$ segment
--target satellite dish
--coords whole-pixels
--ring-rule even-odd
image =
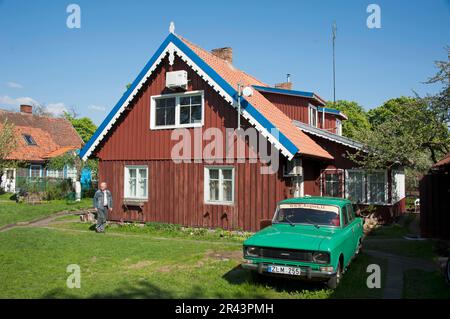
[[[251,87],[247,86],[248,87],[244,87],[242,92],[244,96],[249,97],[253,95],[253,89]]]

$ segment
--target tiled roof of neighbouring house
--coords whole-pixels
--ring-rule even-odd
[[[17,147],[8,157],[7,159],[27,161],[41,161],[51,157],[61,155],[66,151],[80,148],[82,144],[82,140],[69,121],[65,119],[42,116],[19,112],[13,112],[4,110],[0,110],[0,126],[6,120],[10,123],[14,124],[17,138]],[[24,139],[27,134],[35,142],[31,145]]]
[[[146,81],[162,60],[168,55],[173,57],[175,54],[183,60],[191,67],[228,102],[235,108],[237,103],[237,86],[239,82],[249,86],[267,86],[267,85],[244,72],[237,69],[230,63],[195,45],[189,41],[172,33],[171,32],[140,73],[100,126],[94,135],[81,151],[80,156],[86,160],[95,150],[103,138],[113,126],[124,110],[138,93]],[[287,157],[291,158],[298,153],[305,155],[329,159],[333,159],[332,155],[325,150],[310,137],[295,126],[290,118],[286,115],[261,94],[258,90],[254,90],[253,96],[242,98],[242,115],[266,137],[277,148]]]
[[[450,165],[450,153],[448,153],[444,156],[445,157],[433,165],[433,167],[440,167],[448,165]]]

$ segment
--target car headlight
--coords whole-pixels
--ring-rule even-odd
[[[312,256],[313,262],[321,264],[329,264],[330,260],[330,256],[329,253],[323,252],[314,252]]]
[[[258,257],[259,255],[259,249],[258,247],[246,246],[248,247],[244,247],[244,256],[254,257]]]

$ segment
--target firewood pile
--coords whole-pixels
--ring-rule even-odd
[[[95,209],[88,209],[83,213],[79,215],[80,217],[80,221],[83,222],[89,222],[91,223],[96,222],[96,218]]]
[[[368,217],[364,218],[364,223],[363,228],[364,232],[366,235],[372,231],[373,229],[377,227],[379,223],[377,218],[376,218],[375,214],[371,213]]]

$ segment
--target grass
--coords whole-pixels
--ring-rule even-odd
[[[392,254],[397,255],[408,257],[421,258],[427,260],[433,260],[436,256],[433,250],[434,244],[433,242],[428,240],[424,241],[418,241],[404,240],[384,242],[378,241],[374,241],[366,240],[364,243],[364,248],[366,249],[377,250]]]
[[[133,223],[121,224],[109,223],[107,226],[106,231],[112,233],[147,235],[159,237],[186,238],[200,240],[214,240],[236,242],[241,243],[251,235],[251,233],[245,232],[233,232],[220,229],[211,230],[203,228],[184,227],[175,224],[157,223],[149,223],[143,224]],[[92,223],[61,223],[59,224],[55,224],[54,227],[79,230],[92,230],[93,228]],[[74,220],[79,217],[74,216],[73,217],[65,216],[55,221]]]
[[[345,275],[342,283],[336,291],[327,290],[322,283],[306,283],[301,281],[277,278],[264,278],[255,280],[250,272],[239,267],[242,254],[242,244],[226,238],[214,240],[188,240],[176,237],[156,238],[147,234],[124,233],[110,231],[106,234],[97,234],[93,232],[82,232],[76,229],[54,229],[34,228],[16,228],[0,233],[0,298],[366,298],[381,297],[381,291],[376,291],[365,288],[366,268],[369,263],[385,263],[363,255],[358,257]],[[70,264],[78,264],[81,270],[81,289],[66,288],[67,273],[65,268]]]
[[[420,270],[409,270],[404,273],[404,281],[403,298],[414,299],[432,298],[435,299],[450,299],[450,287],[444,282],[443,275],[438,272],[427,272]]]
[[[370,235],[373,238],[402,238],[409,233],[409,226],[417,216],[416,214],[404,214],[401,219],[400,223],[395,223],[388,225],[384,225],[374,229]]]
[[[68,202],[65,200],[55,200],[33,205],[25,203],[17,203],[14,201],[9,199],[12,194],[2,194],[0,197],[0,226],[21,222],[28,221],[48,216],[54,213],[66,210],[72,211],[84,208],[92,207],[92,199],[84,199],[80,202]]]

